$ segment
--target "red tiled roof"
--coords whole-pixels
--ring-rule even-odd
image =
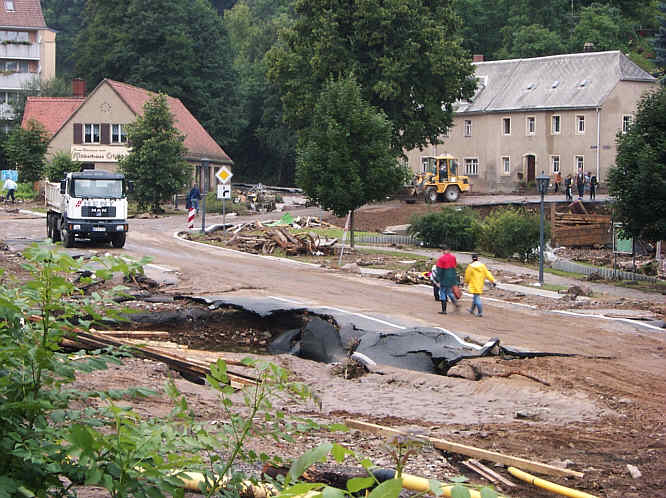
[[[47,28],[43,15],[40,3],[40,0],[13,0],[15,11],[7,11],[5,5],[5,1],[0,1],[0,27],[20,27],[43,28]]]
[[[167,96],[167,102],[174,119],[174,125],[185,137],[184,144],[191,156],[204,157],[214,160],[230,162],[230,158],[205,130],[179,99]],[[103,80],[110,85],[135,114],[142,115],[144,105],[155,93],[134,86],[108,79]]]
[[[28,96],[26,103],[23,118],[21,125],[24,129],[30,119],[34,119],[42,124],[48,132],[49,136],[53,136],[65,122],[76,110],[84,102],[85,98],[69,97],[42,97]]]

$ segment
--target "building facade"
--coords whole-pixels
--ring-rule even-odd
[[[55,78],[55,43],[56,33],[46,26],[39,0],[0,0],[0,122],[3,127],[8,128],[15,116],[13,107],[18,99],[19,92],[28,88],[37,88],[41,82]]]
[[[118,170],[118,160],[129,152],[126,133],[127,125],[134,122],[143,112],[143,106],[155,94],[144,89],[107,79],[103,80],[89,95],[84,96],[86,82],[74,79],[73,84],[74,97],[69,98],[53,97],[28,97],[22,124],[24,128],[31,119],[40,122],[51,136],[47,153],[47,160],[60,151],[70,155],[73,160],[81,163],[82,169],[94,169],[114,172]],[[174,126],[184,135],[184,144],[187,150],[185,159],[193,166],[193,174],[200,186],[207,191],[215,184],[214,175],[221,166],[231,166],[232,160],[187,109],[178,98],[167,97],[167,103],[174,118]],[[210,166],[202,176],[202,164]]]
[[[558,171],[564,179],[569,173],[574,177],[579,169],[591,172],[603,183],[616,157],[616,136],[631,124],[637,103],[645,92],[659,88],[656,80],[618,51],[564,55],[527,59],[474,63],[478,85],[476,93],[470,101],[456,103],[453,125],[446,135],[441,137],[442,144],[408,152],[409,165],[415,171],[422,171],[423,157],[447,153],[459,158],[461,173],[469,175],[473,193],[511,192],[534,182],[536,176],[543,173],[553,176]]]

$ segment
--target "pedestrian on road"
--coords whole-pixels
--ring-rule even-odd
[[[196,183],[195,183],[190,191],[188,195],[188,199],[190,206],[194,208],[198,214],[199,208],[199,201],[201,198],[201,194],[199,189]]]
[[[7,178],[4,183],[2,189],[3,190],[7,190],[7,194],[5,198],[5,200],[9,200],[10,196],[13,204],[15,203],[15,192],[17,188],[17,184],[11,178]]]
[[[589,185],[590,200],[595,200],[596,196],[596,191],[598,183],[598,180],[596,175],[591,175],[590,173],[590,187]]]
[[[583,199],[585,186],[585,176],[582,170],[579,170],[579,171],[576,178],[576,183],[578,194],[578,199]]]
[[[478,261],[478,255],[474,254],[472,257],[472,263],[467,266],[464,279],[469,291],[473,296],[472,305],[468,312],[474,315],[475,307],[478,311],[478,318],[483,316],[481,300],[480,298],[482,293],[483,293],[484,283],[486,279],[490,281],[495,288],[496,284],[494,277],[487,268],[486,265]]]
[[[565,192],[566,200],[568,201],[572,201],[572,182],[573,182],[571,174],[569,174],[565,180],[564,184],[565,186]]]
[[[450,251],[447,245],[442,246],[443,253],[436,262],[437,274],[436,278],[439,283],[439,294],[441,306],[440,314],[447,314],[447,297],[455,307],[456,311],[458,310],[458,304],[451,288],[459,283],[456,268],[457,262],[455,257]]]
[[[434,297],[435,301],[440,301],[439,292],[439,283],[437,280],[437,268],[436,264],[432,266],[429,276],[430,279],[432,284],[433,292]]]
[[[559,186],[562,181],[562,177],[560,172],[559,171],[554,174],[554,193],[557,193],[559,189]]]

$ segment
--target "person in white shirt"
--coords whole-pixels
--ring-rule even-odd
[[[12,179],[8,178],[4,182],[2,190],[7,190],[7,194],[5,198],[7,201],[11,196],[12,202],[13,203],[15,203],[15,192],[17,188],[17,184]]]

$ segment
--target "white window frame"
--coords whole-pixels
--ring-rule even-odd
[[[503,117],[502,120],[502,134],[505,136],[510,136],[511,134],[511,118],[510,116],[508,117]],[[507,130],[507,122],[508,124],[508,133]]]
[[[584,166],[584,155],[575,155],[574,158],[574,170],[577,175],[579,171],[585,171]]]
[[[622,116],[621,129],[623,134],[626,134],[633,123],[633,115],[629,114],[626,114]]]
[[[468,176],[478,176],[479,161],[478,157],[464,157],[465,175]]]
[[[576,115],[575,119],[576,121],[576,134],[580,135],[584,135],[585,133],[585,116],[583,115]]]
[[[502,156],[501,159],[501,171],[503,176],[510,176],[511,172],[511,161],[510,156],[506,155],[508,156]]]
[[[87,143],[95,144],[99,144],[101,139],[101,125],[98,123],[85,123],[83,126],[83,135],[82,139],[84,144],[89,144]],[[94,136],[96,131],[96,137]],[[87,137],[90,137],[88,141]]]
[[[122,144],[127,143],[127,138],[125,129],[127,125],[125,124],[116,123],[110,125],[111,130],[110,137],[110,144]],[[114,139],[114,135],[118,137],[117,139]],[[113,130],[117,127],[117,131]]]
[[[562,124],[561,115],[557,114],[559,115],[552,115],[551,118],[551,134],[553,135],[557,135],[561,134],[561,126]],[[555,128],[555,124],[557,121],[557,131]]]
[[[561,164],[560,155],[552,155],[550,156],[551,160],[551,169],[553,173],[556,173],[561,172]]]
[[[472,121],[470,120],[464,120],[464,136],[467,137],[471,137],[472,135]]]
[[[535,136],[536,134],[536,117],[534,116],[527,116],[526,119],[526,135],[529,136]],[[530,129],[530,124],[532,124],[532,129]]]
[[[7,12],[13,12],[15,11],[15,7],[14,0],[4,0],[4,6]]]

